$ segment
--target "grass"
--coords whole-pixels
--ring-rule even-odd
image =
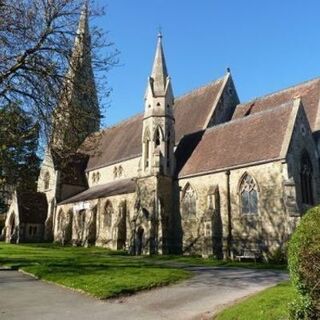
[[[259,262],[255,263],[254,261],[233,261],[221,260],[210,258],[205,259],[199,256],[184,256],[166,255],[161,256],[156,256],[146,257],[147,260],[161,262],[165,265],[169,263],[171,264],[173,263],[178,265],[181,264],[196,265],[218,267],[237,267],[255,269],[269,269],[287,271],[287,265],[285,264],[267,263],[263,263]]]
[[[290,283],[291,282],[283,282],[271,288],[267,289],[236,304],[218,314],[213,320],[284,320],[288,320],[288,304],[294,300],[295,294],[294,290]]]
[[[33,274],[38,278],[50,281],[75,289],[80,290],[96,297],[103,299],[113,297],[121,294],[132,293],[142,290],[164,285],[186,279],[191,276],[190,272],[180,269],[158,265],[145,259],[138,258],[127,256],[123,253],[117,253],[106,249],[93,247],[87,248],[62,247],[50,244],[36,244],[14,245],[0,243],[0,265],[10,266]]]
[[[88,248],[67,246],[63,247],[53,244],[27,244],[15,245],[0,243],[0,264],[23,270],[34,275],[40,279],[51,281],[75,289],[80,290],[96,297],[103,299],[164,285],[187,279],[192,274],[182,268],[187,265],[199,265],[221,267],[239,267],[261,269],[276,269],[285,270],[287,266],[249,262],[239,262],[210,259],[204,259],[200,257],[184,256],[129,256],[122,252],[117,252],[102,248],[94,247]]]

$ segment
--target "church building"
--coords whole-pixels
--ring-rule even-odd
[[[45,224],[44,239],[57,242],[82,246],[95,245],[117,250],[126,250],[133,254],[196,254],[221,258],[237,256],[249,251],[266,259],[279,250],[284,250],[288,240],[304,211],[320,202],[319,167],[320,95],[320,79],[315,79],[241,104],[229,69],[222,77],[179,97],[175,97],[165,58],[162,35],[158,35],[155,55],[144,98],[144,107],[140,113],[109,128],[98,131],[100,117],[91,63],[87,7],[82,12],[69,76],[77,79],[69,90],[67,99],[62,101],[55,114],[54,127],[52,147],[46,151],[38,182],[38,192],[46,195],[48,210]],[[79,135],[68,135],[74,118],[78,120],[80,113],[84,131]],[[77,151],[74,155],[62,161],[58,151],[71,146]],[[8,215],[6,224],[9,231],[12,216]]]

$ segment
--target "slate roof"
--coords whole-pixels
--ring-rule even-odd
[[[59,203],[59,205],[84,201],[106,197],[111,196],[131,193],[135,192],[136,188],[136,183],[131,179],[124,179],[105,184],[92,187],[70,198]]]
[[[276,159],[280,157],[280,155],[293,108],[294,102],[291,101],[277,107],[263,112],[259,112],[252,115],[225,123],[206,130],[203,135],[201,140],[179,173],[179,177],[219,170],[252,163]]]
[[[320,77],[288,88],[256,99],[237,106],[234,114],[232,119],[238,119],[244,117],[248,112],[252,114],[278,106],[282,104],[295,98],[300,97],[304,106],[306,114],[312,130],[314,132],[320,129],[316,122],[317,114],[319,111],[320,87]]]
[[[20,223],[25,223],[44,224],[47,216],[47,210],[48,206],[46,197],[44,193],[36,192],[18,192],[17,197]]]
[[[134,158],[142,154],[141,145],[143,114],[139,114],[110,128],[108,128],[86,139],[85,143],[81,146],[80,151],[90,154],[90,158],[88,162],[87,170],[90,170],[128,159]],[[213,111],[218,96],[229,73],[227,75],[209,84],[180,97],[175,99],[174,109],[175,123],[176,145],[184,135],[204,129],[207,121]]]

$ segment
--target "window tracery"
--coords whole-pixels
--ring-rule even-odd
[[[258,190],[257,185],[253,177],[248,174],[245,174],[242,178],[240,185],[240,194],[241,210],[242,214],[257,214],[258,212]]]
[[[182,201],[182,213],[183,217],[188,218],[194,218],[196,215],[196,194],[194,190],[191,186],[189,183],[185,188]]]
[[[112,223],[113,208],[112,203],[108,200],[105,205],[104,216],[104,226],[106,227],[110,227]]]

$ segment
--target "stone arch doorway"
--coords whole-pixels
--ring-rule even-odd
[[[141,255],[143,251],[144,234],[144,229],[141,227],[139,227],[137,231],[136,242],[136,253],[137,255]]]
[[[124,200],[119,206],[119,218],[117,226],[117,236],[116,234],[117,240],[117,250],[121,250],[125,249],[126,245],[126,241],[127,233],[126,225],[127,207],[126,203]]]

